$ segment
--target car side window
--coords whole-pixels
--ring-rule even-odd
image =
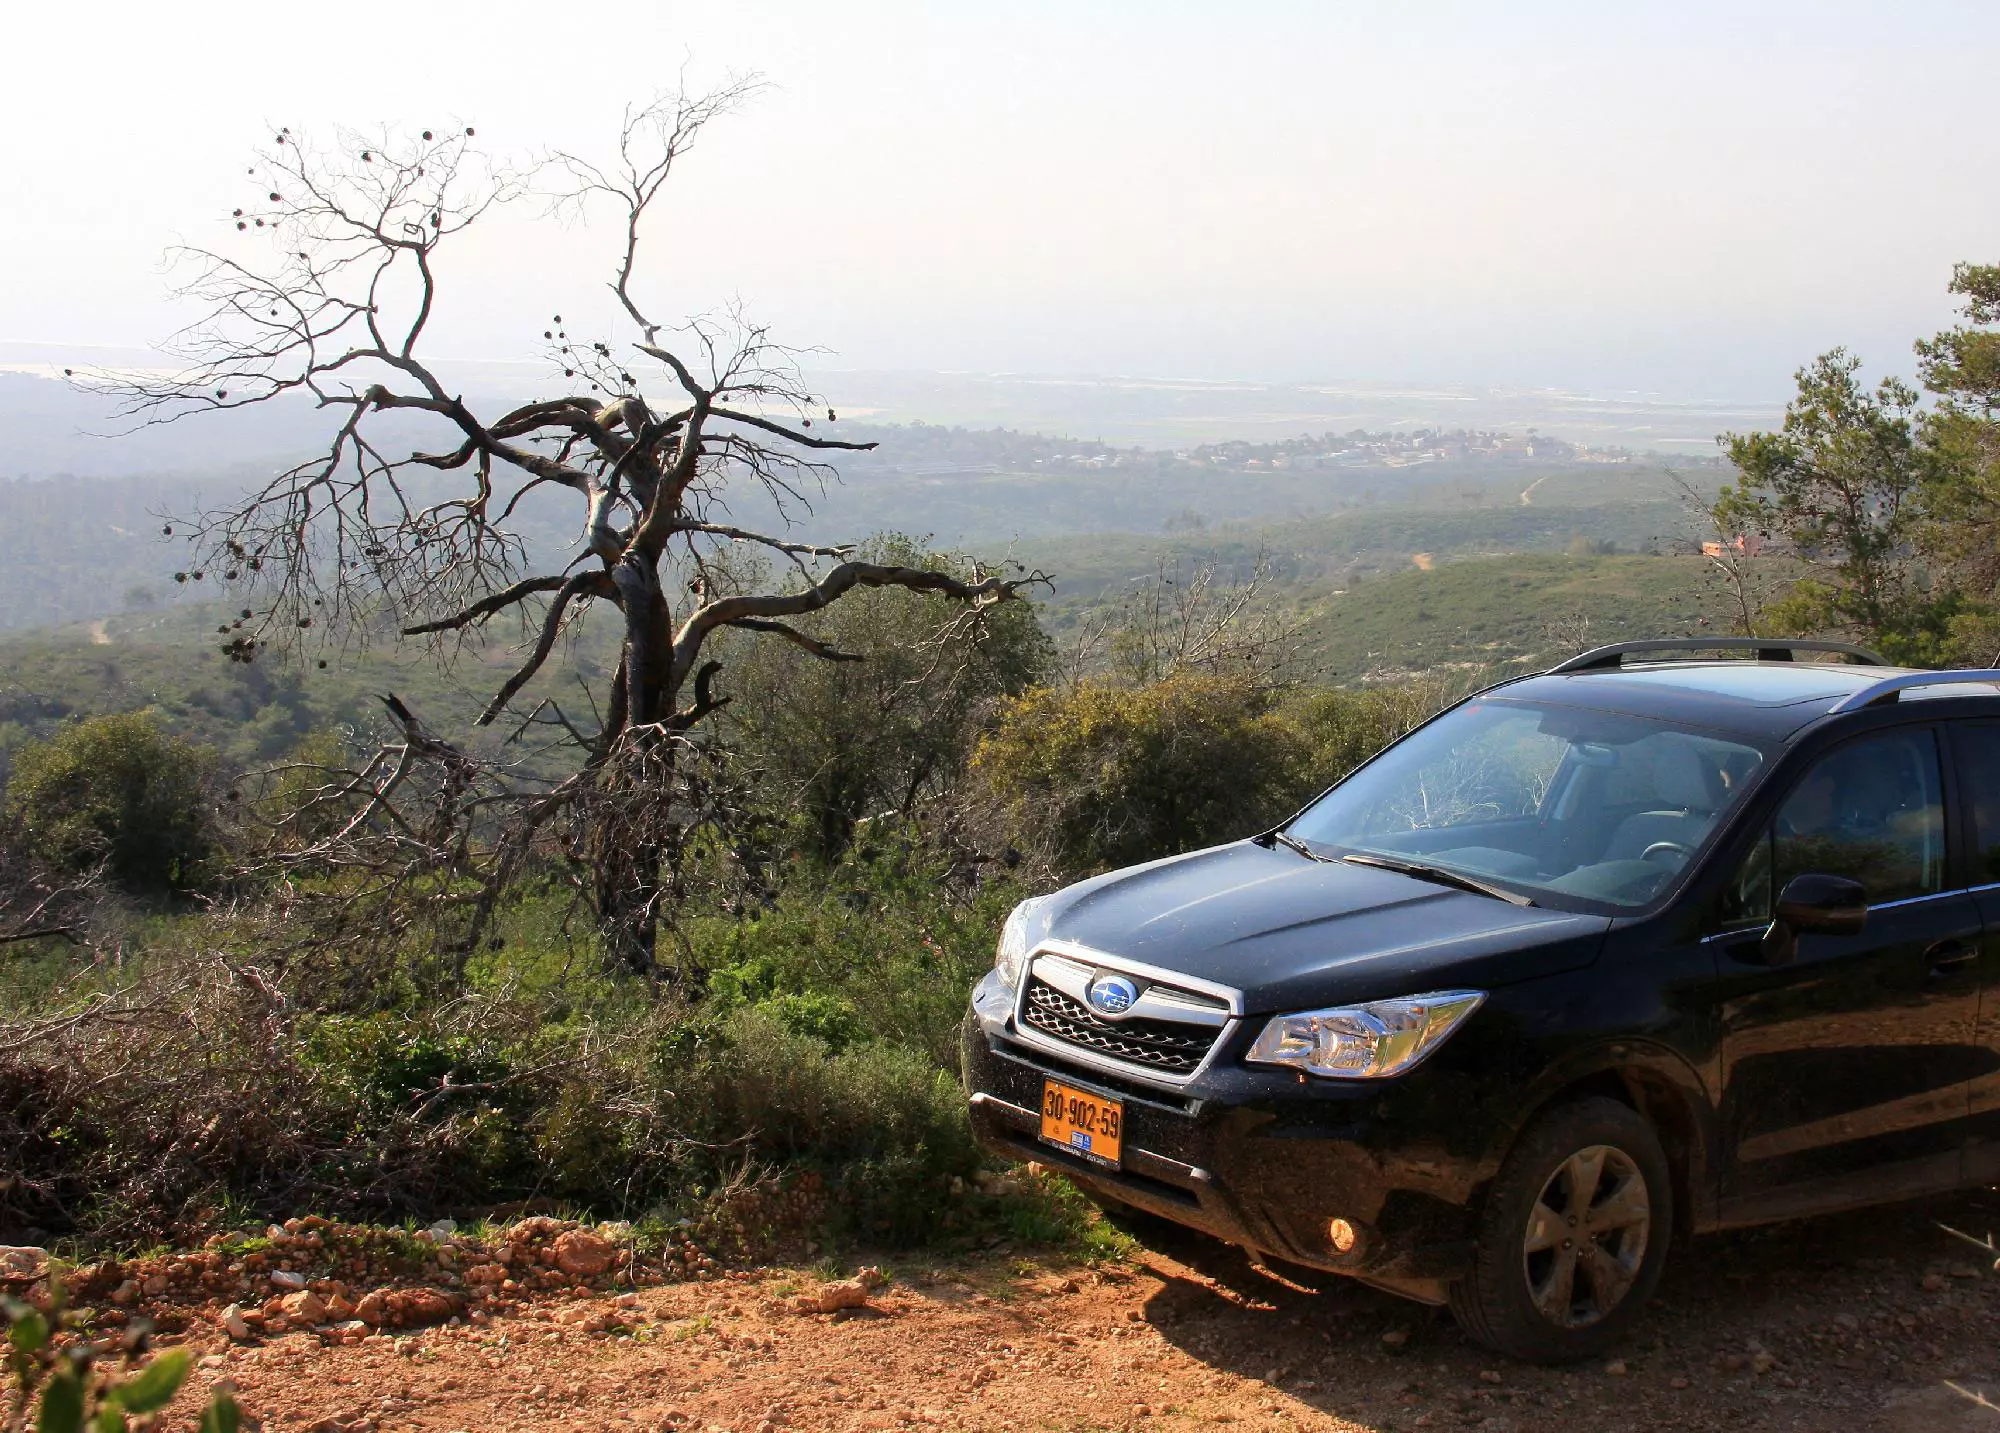
[[[1772,890],[1780,891],[1793,876],[1808,872],[1823,872],[1859,881],[1872,905],[1937,892],[1944,886],[1945,844],[1940,764],[1934,732],[1921,728],[1886,732],[1853,740],[1824,755],[1805,772],[1786,797],[1774,823]]]
[[[2000,882],[2000,723],[1964,722],[1953,726],[1953,747],[1962,790],[1971,816],[1973,846],[1971,863],[1973,880],[1982,883]]]
[[[1773,892],[1772,888],[1773,856],[1771,830],[1767,827],[1761,833],[1722,895],[1718,915],[1723,926],[1768,922],[1773,916]]]

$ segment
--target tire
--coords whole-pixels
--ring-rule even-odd
[[[1553,1364],[1591,1357],[1623,1337],[1641,1317],[1663,1269],[1674,1221],[1669,1161],[1652,1126],[1632,1109],[1606,1097],[1589,1097],[1559,1105],[1536,1118],[1506,1157],[1481,1211],[1473,1269],[1450,1288],[1449,1305],[1461,1328],[1478,1343],[1523,1361]],[[1576,1189],[1590,1185],[1575,1214],[1569,1209]]]

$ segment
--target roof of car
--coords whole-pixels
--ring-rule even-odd
[[[1826,714],[1842,699],[1890,679],[1913,675],[1922,669],[1844,663],[1741,660],[1651,662],[1619,668],[1533,676],[1505,686],[1504,696],[1618,711],[1781,740]],[[2000,698],[2000,686],[1955,684],[1914,688],[1899,694],[1910,699],[1961,697]]]

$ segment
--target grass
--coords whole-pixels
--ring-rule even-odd
[[[1328,596],[1308,620],[1303,634],[1306,674],[1321,681],[1346,682],[1428,671],[1490,672],[1497,677],[1528,664],[1540,665],[1590,645],[1635,638],[1726,633],[1731,630],[1723,594],[1711,585],[1701,558],[1670,556],[1572,557],[1531,553],[1439,564],[1431,570],[1412,569],[1362,581],[1342,594]]]

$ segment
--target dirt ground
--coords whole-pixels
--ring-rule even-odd
[[[586,1331],[616,1296],[541,1299],[513,1316],[330,1347],[305,1331],[239,1347],[205,1323],[187,1331],[202,1364],[166,1427],[192,1428],[192,1405],[218,1377],[232,1381],[246,1411],[271,1430],[366,1433],[396,1430],[628,1429],[770,1433],[778,1429],[1176,1430],[1221,1425],[1240,1430],[1478,1428],[1485,1430],[1782,1429],[1946,1433],[2000,1428],[2000,1280],[1980,1252],[1942,1232],[1940,1223],[1982,1234],[2000,1226],[2000,1193],[1702,1240],[1678,1251],[1646,1326],[1608,1361],[1560,1371],[1514,1365],[1470,1345],[1444,1315],[1333,1279],[1317,1289],[1276,1279],[1227,1249],[1167,1231],[1127,1265],[1095,1269],[1038,1261],[1002,1248],[974,1263],[889,1262],[892,1281],[864,1308],[827,1316],[792,1311],[797,1292],[818,1286],[811,1274],[772,1269],[624,1294],[625,1333]]]

